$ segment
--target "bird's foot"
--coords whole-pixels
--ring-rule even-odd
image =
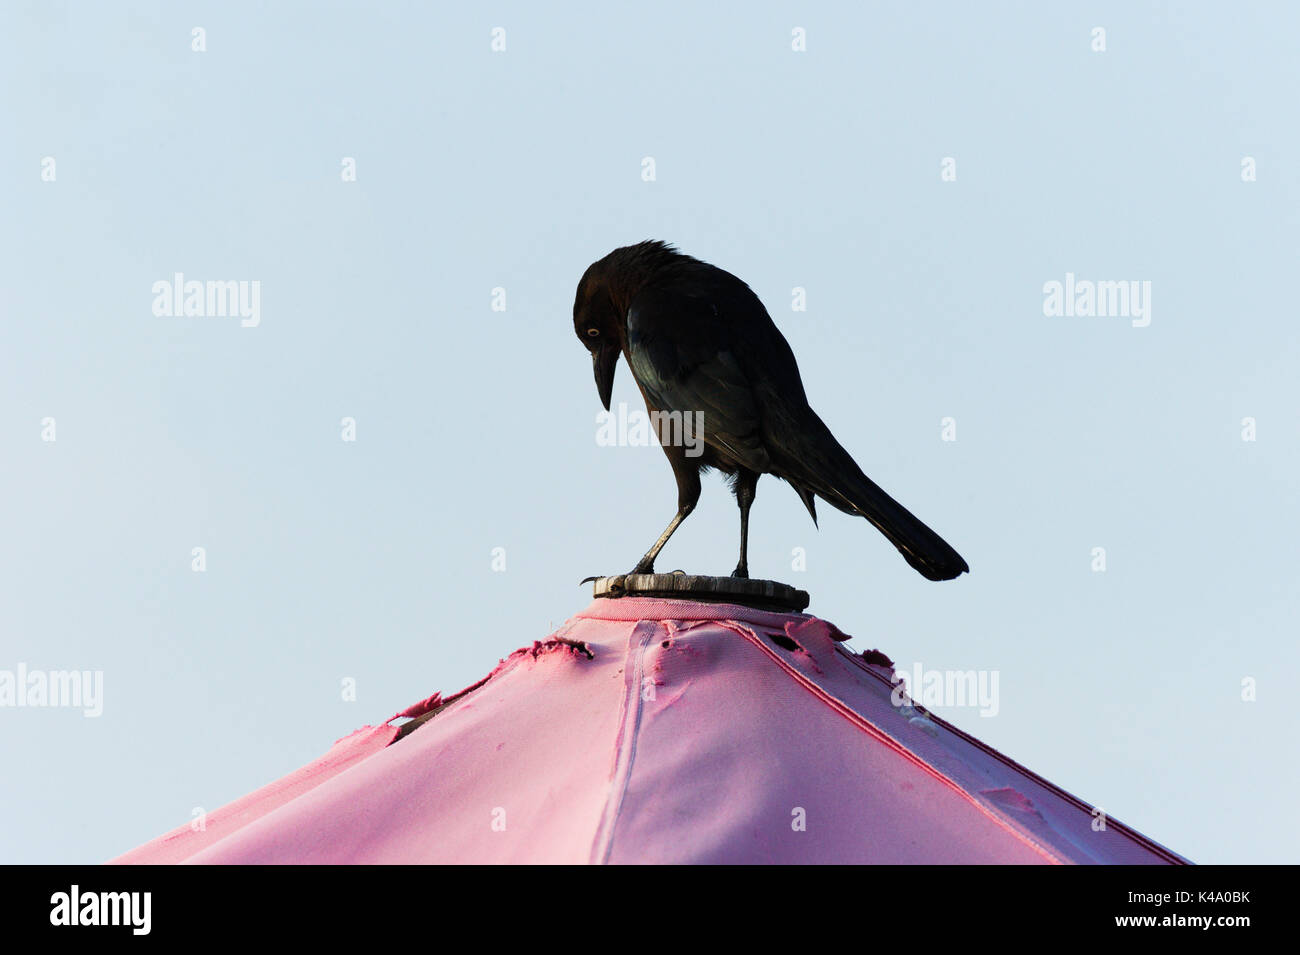
[[[632,570],[628,572],[628,575],[641,574],[655,574],[653,563],[653,559],[647,560],[643,558]]]
[[[734,578],[739,578],[748,579],[749,575],[748,573],[747,564],[743,563],[736,567],[730,576]]]

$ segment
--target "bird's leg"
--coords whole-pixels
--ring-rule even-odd
[[[653,564],[659,552],[684,519],[693,509],[694,503],[681,506],[672,520],[656,542],[629,573],[634,574],[654,574]]]
[[[747,544],[749,511],[755,497],[758,474],[744,469],[738,472],[735,488],[735,492],[741,515],[740,548],[739,562],[731,576],[739,578],[748,578],[747,555]]]
[[[699,465],[696,460],[686,458],[683,448],[679,446],[665,445],[664,450],[673,469],[679,492],[678,511],[673,519],[652,547],[641,559],[630,573],[635,574],[654,574],[653,566],[657,555],[684,519],[693,511],[701,492],[701,485],[699,475]]]

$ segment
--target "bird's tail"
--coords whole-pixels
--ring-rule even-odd
[[[806,438],[796,459],[782,462],[781,475],[809,502],[808,492],[814,493],[839,510],[864,517],[886,536],[913,568],[930,580],[950,580],[969,570],[967,563],[948,543],[867,477],[816,415],[814,424],[809,423],[801,430]]]

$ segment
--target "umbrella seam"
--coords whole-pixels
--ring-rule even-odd
[[[755,632],[732,621],[717,621],[722,625],[738,633],[765,654],[807,691],[859,729],[918,766],[955,792],[986,817],[1047,859],[1057,864],[1066,864],[1072,861],[1058,856],[1015,822],[975,798],[961,785],[886,733],[847,704],[779,657]]]
[[[913,706],[932,721],[938,723],[954,735],[1002,763],[1006,767],[1079,808],[1091,814],[1095,807],[1036,773],[917,703],[913,702]],[[1189,860],[1146,836],[1107,813],[1106,821],[1127,837],[1155,854],[1163,857],[1173,864],[1185,865],[1192,864]],[[856,656],[840,646],[839,650],[861,670],[880,682],[893,686],[883,675],[872,670]]]
[[[608,864],[613,848],[613,838],[630,785],[644,709],[640,690],[643,676],[645,651],[659,629],[659,621],[640,620],[635,623],[629,639],[628,658],[625,664],[626,684],[619,732],[615,742],[615,759],[614,774],[610,781],[606,802],[592,847],[590,858],[592,863]],[[640,634],[639,645],[634,645],[639,630]]]

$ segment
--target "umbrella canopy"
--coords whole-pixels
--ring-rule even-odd
[[[734,605],[631,597],[596,600],[549,638],[515,652],[482,681],[451,697],[432,696],[396,715],[416,718],[403,726],[366,727],[341,740],[318,761],[207,816],[203,829],[185,825],[113,860],[117,863],[1123,863],[1177,864],[1188,861],[1109,817],[1099,827],[1090,806],[919,707],[899,704],[895,674],[881,653],[853,654],[835,625],[805,614],[770,613]]]

